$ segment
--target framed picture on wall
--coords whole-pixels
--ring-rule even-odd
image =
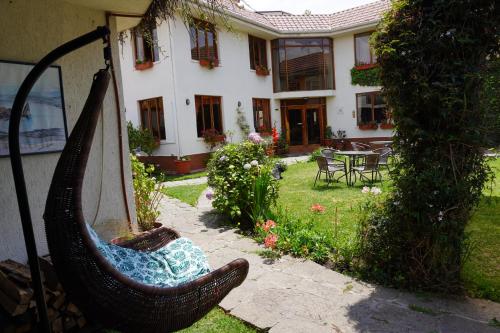
[[[67,139],[67,127],[64,106],[61,71],[60,66],[51,66],[43,73],[34,86],[29,95],[23,110],[20,128],[20,149],[22,155],[49,153],[62,151]],[[0,157],[9,156],[8,137],[9,121],[11,109],[18,90],[23,81],[34,66],[33,64],[0,60]]]

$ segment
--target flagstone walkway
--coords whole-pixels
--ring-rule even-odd
[[[260,258],[258,251],[264,249],[252,240],[238,234],[237,230],[223,225],[219,216],[212,212],[210,203],[202,194],[197,209],[176,199],[165,198],[162,203],[161,220],[165,226],[174,228],[204,249],[213,268],[217,268],[237,258],[246,258],[250,264],[249,274],[245,282],[229,294],[221,303],[221,307],[233,315],[259,328],[273,333],[372,332],[442,332],[465,333],[474,332],[499,333],[500,329],[487,324],[495,317],[500,320],[500,304],[484,300],[472,299],[452,299],[418,296],[412,294],[361,282],[326,268],[311,261],[285,256],[276,261]]]

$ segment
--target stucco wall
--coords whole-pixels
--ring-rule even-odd
[[[306,91],[273,93],[272,76],[259,77],[250,69],[248,43],[248,27],[238,26],[235,33],[218,30],[218,46],[220,66],[211,70],[200,67],[197,61],[191,60],[189,34],[183,23],[177,21],[169,25],[165,23],[158,27],[158,43],[163,52],[161,59],[151,69],[140,71],[134,70],[134,60],[132,43],[129,39],[122,49],[122,70],[127,118],[136,125],[140,125],[138,100],[155,97],[163,97],[167,140],[153,153],[158,156],[185,155],[207,152],[206,147],[202,140],[196,137],[196,124],[194,95],[209,95],[222,96],[223,110],[223,129],[236,133],[232,140],[240,140],[240,131],[236,123],[236,106],[240,100],[248,122],[253,127],[252,98],[271,98],[271,120],[281,129],[281,116],[279,110],[280,98],[326,97],[327,105],[327,121],[335,133],[339,129],[345,130],[348,137],[354,138],[369,137],[386,137],[392,134],[390,130],[360,131],[357,126],[356,115],[356,93],[376,91],[381,87],[361,87],[352,85],[350,71],[354,64],[354,34],[364,30],[324,36],[333,38],[334,42],[335,90],[323,91]],[[268,39],[268,64],[271,64],[270,40],[279,37],[268,34],[261,37]],[[186,99],[190,99],[190,105],[186,105]]]
[[[75,37],[94,29],[99,25],[105,25],[105,13],[55,0],[13,0],[0,2],[0,59],[15,61],[35,62],[57,46]],[[116,108],[111,84],[104,103],[103,115],[98,125],[84,183],[83,203],[86,220],[91,222],[96,213],[98,204],[101,178],[103,178],[101,204],[97,217],[96,224],[101,227],[113,221],[120,221],[123,226],[126,220],[125,206],[122,196],[120,173]],[[61,59],[56,63],[62,67],[62,77],[68,130],[71,131],[82,109],[91,85],[93,75],[103,64],[101,42],[96,42]],[[0,255],[0,259],[10,258],[22,261],[26,260],[23,237],[22,233],[9,158],[0,158]],[[47,193],[59,153],[23,156],[24,167],[36,237],[40,254],[46,254],[47,250],[42,217]],[[132,195],[130,165],[125,153],[127,189],[132,216],[135,216]],[[118,50],[115,46],[114,56],[119,67]],[[119,81],[121,74],[117,71]],[[115,25],[112,19],[112,30]]]
[[[336,83],[335,98],[327,98],[327,110],[328,124],[331,126],[334,133],[340,129],[346,131],[347,137],[355,138],[372,137],[388,137],[392,135],[392,131],[380,129],[367,131],[361,130],[357,127],[356,108],[356,94],[366,92],[378,91],[381,87],[365,87],[351,84],[351,70],[354,66],[355,61],[354,48],[354,31],[347,34],[334,36],[334,50],[335,72]]]

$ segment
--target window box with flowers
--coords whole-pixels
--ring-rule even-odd
[[[270,70],[266,67],[262,65],[258,65],[255,70],[257,75],[260,76],[268,76],[270,74]]]
[[[377,123],[373,122],[370,123],[362,124],[357,125],[360,130],[376,130],[378,127]]]
[[[380,128],[383,129],[394,129],[394,127],[395,127],[393,123],[382,123],[381,125],[380,123]]]
[[[176,174],[189,174],[191,171],[191,161],[189,157],[185,156],[181,156],[174,160],[175,170]]]
[[[226,135],[224,134],[219,133],[217,130],[213,129],[209,129],[202,132],[202,134],[203,140],[207,146],[211,151],[219,145],[221,145],[225,144],[226,140]]]
[[[147,61],[136,60],[135,67],[136,70],[140,70],[140,71],[148,69],[153,67],[153,62],[149,60]]]
[[[212,69],[216,67],[218,67],[219,64],[218,59],[200,59],[199,62],[200,66],[210,69]]]

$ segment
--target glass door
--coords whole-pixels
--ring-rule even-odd
[[[288,115],[289,135],[290,145],[303,145],[303,131],[304,125],[302,115],[302,109],[288,109]]]
[[[321,133],[320,132],[320,110],[317,108],[307,108],[306,111],[306,125],[308,144],[320,144]]]

